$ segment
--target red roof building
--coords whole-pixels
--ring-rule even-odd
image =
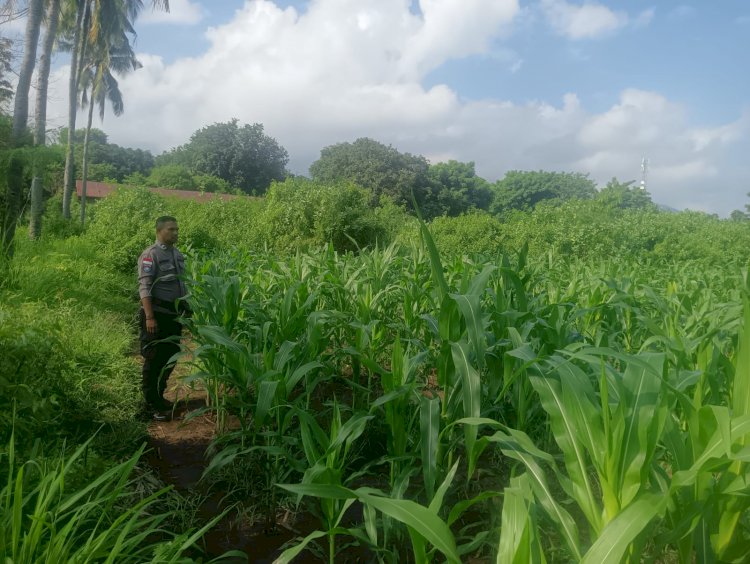
[[[240,196],[229,194],[220,194],[194,191],[159,188],[146,188],[152,192],[167,197],[175,197],[181,199],[187,199],[202,202],[206,202],[218,198],[225,200],[232,200]],[[106,197],[118,189],[131,189],[130,187],[120,186],[113,184],[99,182],[87,181],[87,199],[100,199]],[[76,192],[79,198],[82,196],[82,180],[76,180]]]

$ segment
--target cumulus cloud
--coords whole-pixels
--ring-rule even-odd
[[[630,17],[624,12],[615,11],[601,4],[593,2],[588,2],[581,4],[576,4],[563,0],[542,0],[541,5],[543,11],[548,22],[557,33],[573,40],[590,39],[601,37],[609,34],[627,25]]]
[[[639,178],[641,158],[646,155],[652,164],[649,188],[656,200],[680,208],[690,206],[725,213],[743,205],[747,188],[740,174],[727,174],[727,152],[747,144],[749,120],[745,114],[732,123],[695,126],[684,107],[655,92],[628,88],[604,111],[592,112],[571,92],[561,100],[514,103],[500,99],[464,100],[460,92],[443,85],[424,88],[424,76],[448,60],[478,53],[489,57],[498,51],[491,43],[504,33],[518,12],[516,0],[492,0],[493,8],[487,11],[487,2],[459,0],[421,0],[421,14],[410,11],[410,0],[312,0],[304,14],[266,0],[247,1],[228,23],[205,31],[211,46],[199,57],[179,59],[169,64],[156,55],[139,54],[143,68],[119,81],[127,107],[123,119],[106,114],[104,128],[114,143],[160,151],[186,142],[194,131],[210,123],[237,118],[246,123],[262,122],[268,132],[290,151],[292,171],[303,174],[325,146],[367,136],[435,161],[453,159],[476,162],[478,173],[493,181],[512,169],[588,172],[601,185],[614,176],[624,181]],[[53,76],[53,85],[61,89],[53,99],[49,113],[52,124],[64,125],[67,68]],[[706,182],[718,183],[715,191],[705,192]]]
[[[204,16],[203,8],[196,2],[189,0],[170,0],[169,4],[170,8],[169,13],[162,10],[151,9],[147,7],[143,10],[139,18],[138,23],[151,24],[161,24],[192,25],[196,24],[202,20]]]

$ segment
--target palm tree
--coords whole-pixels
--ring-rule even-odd
[[[35,64],[43,10],[43,0],[29,0],[24,43],[24,54],[18,80],[14,102],[14,108],[11,138],[11,147],[16,148],[22,146],[28,121],[29,92]],[[20,212],[23,187],[23,176],[24,164],[20,156],[14,152],[10,159],[7,175],[7,186],[2,231],[2,250],[5,255],[11,256],[13,252],[13,242],[18,216]]]
[[[51,55],[57,32],[57,28],[60,12],[60,0],[49,0],[47,11],[47,25],[40,58],[38,71],[34,129],[34,145],[44,145],[46,141],[46,117],[47,95],[51,62]],[[43,209],[43,184],[40,172],[37,166],[34,172],[31,189],[31,208],[29,230],[29,238],[36,239],[41,235],[41,220]]]
[[[124,112],[124,105],[117,81],[112,73],[124,74],[141,66],[137,60],[124,31],[117,36],[110,38],[110,42],[101,41],[90,49],[88,58],[82,70],[81,79],[81,107],[88,105],[88,117],[84,141],[82,167],[81,224],[85,224],[89,137],[92,124],[94,106],[98,106],[100,118],[103,122],[106,102],[109,101],[114,114],[118,116]]]
[[[74,158],[74,137],[77,106],[76,102],[86,50],[88,46],[102,40],[102,38],[116,36],[123,31],[135,36],[135,32],[132,26],[143,6],[142,0],[66,0],[74,6],[76,15],[71,47],[71,72],[69,82],[68,135],[64,179],[63,216],[70,219],[70,203],[75,183]],[[169,11],[169,0],[152,0],[153,8]],[[118,16],[124,13],[126,18]]]

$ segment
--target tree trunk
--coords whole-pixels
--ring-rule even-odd
[[[24,54],[15,95],[11,144],[13,148],[21,147],[28,120],[29,92],[33,70],[35,66],[37,47],[40,31],[43,8],[43,0],[30,0],[28,6],[27,26],[25,31]],[[19,155],[14,152],[10,159],[7,175],[7,188],[3,213],[2,238],[2,253],[9,257],[13,255],[13,242],[16,226],[20,212],[23,192],[23,174],[24,164]]]
[[[12,134],[14,145],[18,146],[26,128],[28,121],[29,93],[32,76],[36,61],[37,46],[39,39],[44,1],[40,0],[30,0],[28,6],[28,16],[25,34],[23,61],[19,72],[19,76],[14,103],[13,126]]]
[[[77,0],[78,4],[76,19],[76,26],[71,57],[71,66],[69,84],[68,129],[67,149],[64,176],[63,211],[63,216],[69,220],[71,216],[70,208],[72,195],[75,187],[75,172],[74,151],[75,143],[74,139],[76,118],[78,85],[80,70],[79,60],[87,34],[83,32],[84,28],[84,22],[87,4],[87,0]]]
[[[87,187],[88,159],[89,136],[92,124],[94,107],[93,92],[93,86],[91,96],[89,103],[89,108],[87,125],[84,140],[82,163],[82,182],[81,205],[81,225],[83,226],[85,222]]]
[[[45,145],[46,139],[46,108],[52,49],[55,41],[60,10],[60,0],[50,0],[47,15],[47,28],[43,43],[42,53],[39,62],[35,116],[34,145]],[[36,168],[34,172],[31,189],[31,205],[29,235],[31,239],[38,239],[41,234],[41,222],[43,210],[43,188],[42,171]]]

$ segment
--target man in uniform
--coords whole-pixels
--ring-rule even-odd
[[[163,396],[167,381],[174,367],[174,363],[169,363],[170,358],[180,350],[179,341],[182,329],[179,317],[186,307],[182,299],[186,294],[186,288],[181,276],[184,272],[184,256],[173,246],[177,243],[179,230],[176,219],[170,216],[162,216],[156,220],[156,242],[142,253],[138,260],[139,291],[141,304],[140,317],[140,339],[141,353],[144,359],[142,375],[142,386],[147,408],[151,410],[155,420],[166,420],[169,416],[173,406]]]

